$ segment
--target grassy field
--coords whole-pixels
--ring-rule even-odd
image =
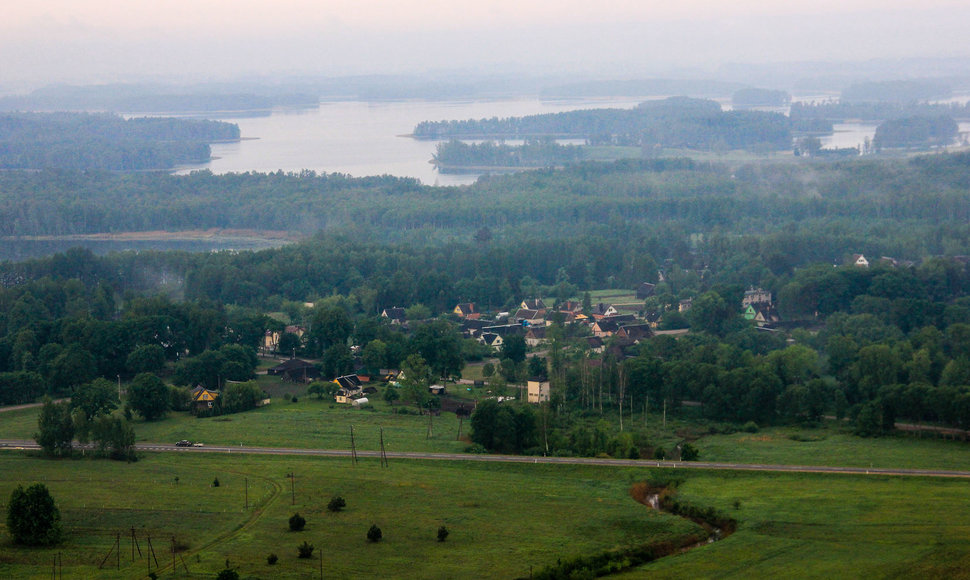
[[[714,506],[741,521],[738,531],[724,541],[653,563],[622,576],[630,578],[970,578],[970,503],[965,501],[966,481],[860,476],[835,477],[806,474],[757,474],[722,472],[688,476],[680,491],[680,497],[694,503]]]
[[[18,483],[45,482],[60,507],[69,535],[63,546],[49,550],[17,548],[0,532],[0,578],[49,578],[54,553],[62,553],[65,577],[127,578],[148,573],[146,558],[131,558],[130,529],[134,527],[143,551],[150,535],[160,565],[171,565],[171,536],[188,548],[179,554],[194,578],[219,571],[227,559],[246,577],[314,578],[320,562],[297,559],[297,546],[306,540],[318,548],[327,577],[517,577],[569,555],[693,533],[697,526],[680,518],[650,511],[628,497],[628,487],[646,471],[539,465],[490,465],[436,462],[394,462],[383,470],[375,459],[353,466],[349,460],[193,454],[150,454],[135,464],[86,460],[53,461],[8,452],[0,454],[0,498],[7,498]],[[305,531],[289,532],[286,520],[296,511],[308,520]],[[114,552],[103,571],[97,566],[109,554],[117,533],[121,533],[120,571]],[[334,515],[324,508],[334,494],[347,501],[347,510]],[[370,545],[364,536],[372,523],[383,529],[384,541]],[[436,542],[436,530],[443,524],[451,532],[445,543]],[[295,505],[286,473],[295,473]],[[275,552],[280,561],[271,568],[265,558]],[[245,484],[248,477],[250,510],[245,509]],[[171,570],[162,570],[161,577],[171,577]],[[210,486],[217,477],[221,486]]]
[[[650,477],[656,470],[583,466],[409,461],[395,461],[385,470],[373,459],[353,466],[349,459],[185,454],[148,454],[136,464],[86,460],[53,461],[8,451],[0,455],[0,498],[6,498],[18,483],[45,482],[58,502],[70,535],[58,549],[20,549],[0,530],[0,577],[49,578],[54,554],[61,553],[67,578],[128,578],[149,572],[145,557],[131,558],[130,529],[134,527],[143,552],[150,535],[164,577],[171,577],[171,537],[183,546],[178,563],[181,577],[210,577],[228,561],[245,577],[315,578],[321,561],[298,560],[296,547],[305,540],[317,547],[327,577],[519,578],[563,558],[693,533],[696,525],[676,517],[648,510],[628,497],[630,483]],[[829,475],[667,471],[665,475],[683,478],[678,499],[721,510],[740,521],[738,532],[723,540],[625,572],[629,578],[847,578],[970,577],[970,511],[965,480]],[[296,511],[308,519],[305,532],[289,532],[286,521]],[[334,494],[346,498],[347,510],[337,514],[326,512],[325,505]],[[120,570],[112,552],[104,570],[97,568],[113,547],[117,533],[121,534]],[[385,537],[378,545],[364,539],[370,524],[378,524]],[[451,531],[446,543],[435,542],[436,529],[443,524]],[[275,567],[265,563],[270,552],[280,556]],[[292,496],[288,472],[295,476]],[[249,509],[245,508],[247,478]]]
[[[924,469],[970,470],[970,444],[960,441],[946,441],[929,435],[919,438],[911,434],[898,434],[890,437],[860,438],[848,433],[846,427],[830,424],[826,428],[802,429],[791,427],[765,428],[756,433],[739,432],[727,435],[706,436],[693,443],[700,449],[702,461],[718,461],[738,463],[758,463],[868,467],[900,467]]]

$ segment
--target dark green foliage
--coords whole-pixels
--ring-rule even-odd
[[[149,373],[142,373],[135,376],[130,385],[128,404],[147,421],[152,421],[163,417],[169,408],[170,402],[170,396],[168,388],[162,380],[153,374]]]
[[[315,548],[312,544],[310,544],[305,540],[298,548],[298,557],[302,559],[308,559],[312,558],[313,552]]]
[[[267,564],[270,565],[274,565],[276,564],[278,560],[278,556],[274,553],[270,553],[267,557]]]
[[[449,534],[448,529],[444,526],[440,526],[437,531],[437,538],[438,542],[444,542],[447,538]]]
[[[65,113],[13,113],[0,115],[0,167],[7,169],[43,169],[50,168],[87,170],[98,169],[129,171],[152,169],[169,169],[179,164],[206,162],[210,154],[207,142],[223,139],[239,139],[239,130],[237,126],[215,121],[147,117],[127,119],[111,114]]]
[[[329,500],[327,507],[328,511],[333,512],[338,512],[342,510],[346,505],[346,501],[340,496],[334,496]]]
[[[72,453],[75,428],[69,403],[65,402],[55,403],[46,396],[38,420],[38,431],[34,437],[37,442],[48,456],[68,456]]]
[[[220,571],[217,576],[215,580],[239,580],[240,576],[238,572],[234,569],[227,568]]]
[[[157,373],[163,369],[165,364],[165,351],[160,345],[154,344],[139,346],[128,355],[125,365],[128,371],[135,374],[146,372],[153,373]]]
[[[372,526],[368,530],[366,536],[369,542],[375,543],[381,540],[383,535],[381,530],[376,524],[372,524]]]
[[[877,149],[887,148],[944,146],[952,144],[955,140],[959,131],[958,125],[951,117],[945,116],[937,117],[914,117],[886,120],[877,127],[873,142]]]
[[[290,531],[303,531],[306,524],[306,520],[299,513],[295,513],[289,518],[288,522]]]
[[[526,405],[507,402],[499,403],[493,399],[486,399],[477,406],[471,417],[472,431],[472,441],[490,451],[518,453],[534,445],[537,431],[535,414],[532,408]]]
[[[77,387],[71,397],[71,408],[81,409],[87,419],[91,420],[98,416],[114,410],[118,405],[118,389],[117,385],[103,378],[99,378]]]
[[[0,404],[6,405],[28,403],[33,401],[44,392],[43,376],[35,372],[25,371],[16,371],[14,372],[0,372]]]
[[[758,147],[785,149],[791,146],[789,122],[783,115],[753,111],[725,111],[714,101],[675,97],[664,100],[641,103],[636,109],[593,109],[516,118],[431,122],[421,122],[414,130],[414,135],[420,138],[439,139],[453,137],[469,139],[493,138],[563,137],[584,138],[595,144],[612,144],[646,146],[683,147],[708,150],[719,148],[738,149]],[[495,152],[481,148],[480,156],[489,153],[489,158],[501,156],[504,152],[500,149]]]
[[[433,161],[440,171],[447,173],[454,169],[468,167],[484,168],[493,167],[541,167],[571,163],[584,159],[583,149],[577,145],[561,145],[551,140],[528,139],[522,146],[514,146],[487,141],[476,144],[453,140],[439,143],[436,147],[436,152],[433,157]]]
[[[60,520],[60,513],[48,491],[45,485],[38,483],[25,489],[19,485],[12,493],[7,508],[6,528],[16,543],[34,546],[48,546],[57,544],[61,541],[63,532]]]
[[[682,444],[680,453],[682,461],[695,461],[699,458],[699,453],[698,449],[689,443],[684,442],[686,443]]]
[[[211,485],[213,487],[220,487],[220,482],[218,478],[216,477],[213,481]]]

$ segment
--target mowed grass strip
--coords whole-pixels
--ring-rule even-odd
[[[842,425],[805,430],[795,427],[781,427],[762,429],[756,433],[737,432],[730,434],[705,436],[693,443],[701,452],[700,460],[739,463],[754,463],[867,467],[960,470],[970,470],[970,444],[961,441],[945,440],[926,434],[922,439],[913,434],[900,432],[891,436],[872,438],[861,438],[853,435]]]

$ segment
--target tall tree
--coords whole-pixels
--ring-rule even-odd
[[[12,492],[8,505],[6,522],[8,531],[17,543],[33,546],[48,546],[57,544],[61,541],[63,533],[60,513],[45,484],[37,483],[25,489],[20,485]]]
[[[169,408],[170,396],[168,388],[160,378],[150,373],[141,373],[134,378],[130,386],[129,405],[147,421],[153,421],[163,416]]]

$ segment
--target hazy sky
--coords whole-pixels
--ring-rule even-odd
[[[223,79],[238,75],[340,74],[414,72],[443,69],[495,72],[509,69],[532,72],[556,69],[629,75],[656,73],[678,67],[711,68],[726,62],[776,62],[796,60],[862,60],[881,57],[926,56],[970,56],[970,2],[963,0],[817,0],[796,2],[767,0],[341,0],[0,0],[0,92],[57,82],[106,82],[182,77],[190,80]]]

